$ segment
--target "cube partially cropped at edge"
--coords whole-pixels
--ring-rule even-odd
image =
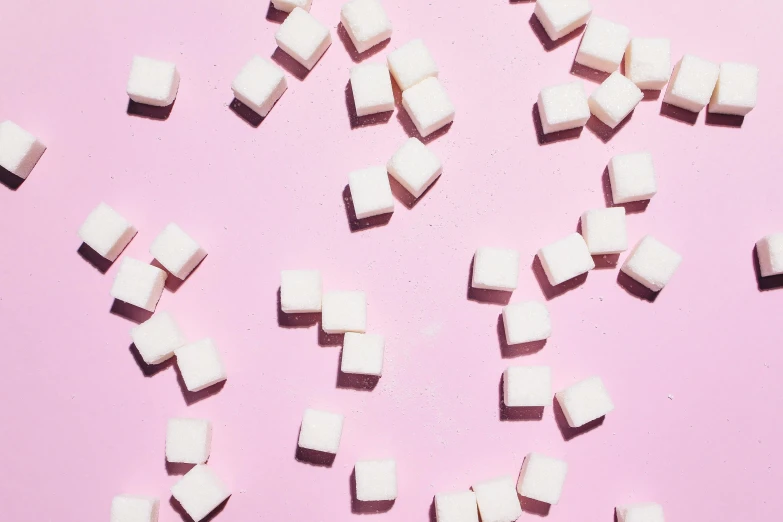
[[[29,175],[46,149],[45,145],[35,136],[10,120],[0,122],[0,166],[21,179],[26,179]]]
[[[158,522],[159,508],[159,499],[152,497],[139,496],[123,494],[115,496],[112,502],[111,509],[110,522]]]
[[[783,233],[774,233],[764,237],[756,243],[756,247],[759,265],[760,273],[762,277],[783,274]]]
[[[665,522],[663,509],[660,504],[651,502],[645,502],[641,503],[631,504],[616,507],[617,522]]]
[[[592,10],[591,3],[587,0],[537,0],[535,7],[534,13],[543,27],[550,39],[554,41],[559,39],[567,35],[586,23],[590,17]]]
[[[230,491],[207,464],[198,464],[187,473],[175,484],[171,488],[172,495],[194,522],[199,522],[213,511],[231,495]]]
[[[174,63],[138,56],[134,56],[127,86],[127,93],[131,100],[138,103],[154,106],[165,107],[171,105],[175,100],[180,82],[180,76]]]

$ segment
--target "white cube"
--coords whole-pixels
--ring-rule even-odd
[[[127,220],[108,205],[102,202],[90,213],[80,228],[78,234],[82,241],[107,260],[114,261],[129,243],[137,233],[137,229]]]
[[[384,340],[383,336],[375,334],[365,334],[349,332],[344,335],[343,347],[341,361],[341,372],[349,374],[358,374],[376,376],[381,376],[383,367],[384,349]]]
[[[661,90],[669,80],[672,71],[671,58],[671,44],[669,39],[659,38],[632,38],[625,54],[625,72],[627,77],[641,89],[654,90]]]
[[[685,55],[675,67],[666,92],[663,98],[663,102],[697,113],[703,109],[709,102],[718,80],[720,69],[717,64],[692,55]]]
[[[643,237],[639,242],[622,265],[621,270],[635,280],[654,292],[660,291],[668,283],[683,259],[679,254],[650,235]]]
[[[299,435],[298,446],[302,448],[327,453],[336,454],[339,448],[344,419],[342,415],[329,412],[311,409],[306,409],[304,413]]]
[[[543,303],[530,301],[510,304],[503,308],[502,315],[507,344],[512,345],[543,340],[551,337],[551,324],[549,312]]]
[[[420,197],[442,173],[442,165],[440,159],[432,152],[417,138],[411,137],[401,146],[387,164],[387,170],[402,186],[416,198]]]
[[[590,117],[590,110],[582,82],[576,81],[564,84],[548,87],[541,90],[537,102],[543,133],[548,134],[584,126]]]
[[[514,522],[521,516],[522,511],[513,478],[509,476],[504,476],[478,483],[472,486],[475,495],[482,522]]]
[[[717,83],[709,104],[709,112],[744,116],[756,106],[758,86],[759,69],[755,66],[748,64],[725,62],[720,65],[720,70]]]
[[[356,114],[359,117],[393,110],[395,104],[390,75],[386,64],[378,63],[370,63],[354,66],[350,72],[350,80]]]
[[[206,256],[207,252],[190,236],[175,223],[170,223],[164,229],[153,241],[149,250],[151,255],[176,278],[185,279]]]
[[[211,448],[212,430],[211,422],[207,420],[188,418],[173,418],[168,421],[165,445],[166,461],[174,463],[203,464],[208,460]]]
[[[230,491],[211,469],[205,464],[198,464],[182,477],[171,489],[171,493],[194,522],[198,522],[203,519],[231,495]]]
[[[316,313],[321,311],[322,307],[322,277],[320,271],[314,270],[283,270],[281,273],[281,284],[280,288],[281,296],[281,308],[284,313]]]
[[[593,255],[617,254],[627,249],[626,212],[624,207],[594,209],[587,211],[581,216],[581,232],[589,251]]]
[[[174,63],[167,62],[139,56],[134,56],[127,86],[127,93],[131,100],[138,103],[163,107],[171,105],[175,100],[180,82],[180,76]]]
[[[587,272],[595,267],[593,259],[582,236],[577,233],[572,233],[564,238],[542,248],[537,253],[551,286],[557,285]]]
[[[424,80],[431,77],[437,77],[439,72],[438,67],[427,47],[421,39],[414,39],[390,53],[387,57],[388,66],[391,73],[401,90],[405,91]]]
[[[646,503],[640,503],[616,507],[617,519],[618,522],[665,522],[664,514],[662,506],[656,503],[648,502]]]
[[[364,461],[357,461],[355,465],[356,498],[360,501],[389,501],[397,499],[397,485],[396,464],[395,460],[368,460]]]
[[[647,152],[641,152],[614,156],[610,161],[608,167],[613,203],[620,204],[651,199],[657,192],[657,185],[654,166],[651,154]]]
[[[341,22],[354,45],[358,53],[363,53],[378,44],[390,38],[392,33],[392,25],[382,5],[379,0],[350,0],[341,7]]]
[[[175,350],[179,370],[188,390],[192,392],[196,392],[227,379],[226,372],[218,350],[212,339],[207,338],[196,342],[185,345]]]
[[[575,428],[580,427],[609,413],[614,409],[614,405],[599,377],[590,377],[556,393],[556,398],[569,425]]]
[[[394,212],[394,200],[387,171],[385,166],[375,166],[351,172],[349,176],[349,186],[355,214],[357,219],[362,219],[383,214]]]
[[[110,522],[158,522],[159,508],[159,499],[151,497],[135,496],[123,494],[115,496],[112,501]]]
[[[358,291],[332,291],[324,294],[322,304],[322,328],[325,333],[332,334],[351,332],[363,333],[366,328],[366,297],[364,292]]]
[[[312,0],[270,0],[275,9],[285,12],[290,12],[297,7],[301,8],[307,11],[309,11],[311,7]]]
[[[509,291],[516,289],[518,282],[520,255],[517,250],[486,247],[477,248],[474,258],[471,287],[479,289]]]
[[[475,492],[471,491],[462,491],[460,492],[435,494],[435,501],[436,522],[479,522]]]
[[[631,35],[630,29],[623,25],[615,23],[593,15],[587,24],[575,61],[580,64],[598,70],[611,73],[618,69],[628,46]]]
[[[181,347],[186,343],[186,339],[172,316],[166,312],[158,312],[146,321],[130,330],[133,342],[146,364],[158,364],[173,356],[175,350]]]
[[[542,407],[550,404],[552,399],[551,380],[551,368],[546,366],[510,366],[504,371],[503,384],[504,404],[508,407]]]
[[[455,117],[455,109],[444,88],[436,77],[430,77],[402,92],[403,106],[411,118],[417,130],[423,138],[452,122]]]
[[[235,98],[251,109],[262,117],[266,117],[274,105],[287,89],[287,82],[282,69],[269,60],[255,55],[243,67],[232,83],[232,88]]]
[[[783,274],[783,233],[775,233],[764,237],[756,243],[756,247],[759,265],[760,273],[762,277]]]
[[[592,12],[592,8],[588,0],[537,0],[534,12],[551,40],[557,40],[570,33],[587,22]]]
[[[588,104],[593,115],[611,128],[617,127],[633,110],[644,97],[642,91],[630,80],[615,70],[598,88],[596,88],[588,100]]]
[[[46,149],[46,147],[39,139],[10,120],[0,122],[0,166],[21,179],[26,179]]]
[[[163,270],[151,265],[126,256],[121,263],[111,289],[111,296],[116,299],[149,311],[154,312],[163,290],[167,276]]]
[[[300,7],[295,7],[287,17],[276,32],[275,37],[278,46],[308,70],[312,69],[331,44],[331,35],[327,27],[314,18],[311,14]]]
[[[565,461],[546,456],[539,453],[529,453],[526,457],[521,470],[517,485],[517,491],[521,496],[549,504],[557,504],[560,498],[568,467]]]

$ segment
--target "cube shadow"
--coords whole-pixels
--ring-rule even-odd
[[[287,17],[289,13],[276,9],[270,1],[266,15],[266,20],[273,23],[282,24]]]
[[[272,61],[273,61],[291,75],[302,81],[306,79],[310,72],[310,70],[305,67],[284,51],[281,48],[277,47],[271,56]]]
[[[505,359],[529,355],[536,353],[543,349],[547,343],[547,339],[511,345],[509,345],[506,338],[504,321],[502,313],[498,315],[497,328],[498,341],[501,352],[501,357]]]
[[[631,119],[635,111],[633,109],[616,127],[612,128],[605,124],[595,116],[591,115],[585,126],[597,137],[604,143],[608,143],[612,139],[626,126]]]
[[[193,522],[193,520],[175,498],[172,496],[169,501],[169,503],[172,508],[181,518],[185,522]],[[204,518],[198,522],[212,522],[225,508],[230,498],[230,497],[226,499]]]
[[[25,179],[21,178],[12,173],[3,167],[0,167],[0,184],[5,185],[9,190],[15,191],[20,188]]]
[[[551,508],[550,504],[530,498],[519,495],[520,506],[524,512],[542,517],[548,516]]]
[[[352,233],[364,230],[387,225],[393,216],[393,212],[370,217],[362,219],[357,219],[350,190],[350,185],[345,185],[342,195],[349,228]]]
[[[276,293],[277,307],[277,314],[278,326],[285,328],[307,328],[316,325],[320,318],[320,313],[287,313],[282,310],[281,297],[281,290],[279,286]]]
[[[116,315],[137,324],[144,322],[150,318],[154,313],[114,298],[114,300],[110,310],[111,314]]]
[[[170,116],[177,99],[169,105],[164,107],[154,106],[136,102],[129,99],[127,109],[126,111],[128,115],[133,116],[156,120],[167,120]]]
[[[195,392],[188,390],[178,366],[176,373],[177,377],[177,382],[180,388],[183,398],[188,406],[192,405],[203,400],[218,394],[223,388],[225,386],[226,380],[221,381],[201,390]]]
[[[507,305],[513,292],[500,290],[480,289],[472,287],[473,270],[475,261],[475,256],[472,256],[470,264],[467,285],[467,299],[471,301],[487,304]]]
[[[105,258],[85,243],[82,243],[77,250],[77,253],[94,268],[102,274],[105,274],[113,264],[113,262]]]
[[[302,448],[297,445],[295,453],[295,460],[301,463],[321,467],[331,468],[335,460],[336,456],[335,454],[323,452],[306,448]]]
[[[249,125],[254,128],[258,128],[265,119],[245,104],[236,98],[233,98],[232,102],[229,105],[230,110],[243,120]]]
[[[338,360],[337,369],[336,388],[366,391],[370,391],[374,390],[380,380],[380,376],[370,375],[345,373],[341,371],[343,353],[341,349]]]
[[[570,33],[555,41],[551,40],[535,13],[530,15],[529,24],[533,32],[538,39],[545,51],[550,52],[560,47],[575,38],[579,37],[584,31],[585,25],[581,26]]]
[[[752,252],[752,259],[755,276],[756,278],[758,291],[762,292],[777,289],[783,287],[783,274],[763,277],[761,274],[758,253],[756,246],[754,245]]]
[[[130,343],[129,350],[134,360],[144,376],[145,377],[152,377],[165,370],[175,365],[175,357],[172,357],[158,364],[150,364],[146,363],[134,343]]]
[[[579,138],[584,128],[580,127],[547,134],[544,133],[537,102],[532,105],[532,112],[533,126],[536,133],[537,141],[539,145],[545,145]]]
[[[385,49],[389,45],[390,39],[387,39],[361,53],[358,52],[342,22],[340,22],[337,27],[337,34],[349,56],[354,63],[358,63],[377,54]]]
[[[587,281],[587,273],[581,275],[554,286],[550,284],[542,265],[538,255],[535,255],[531,264],[531,268],[544,296],[547,301],[551,300],[579,287]]]
[[[617,280],[617,284],[625,290],[629,294],[639,299],[653,303],[658,297],[661,291],[657,292],[651,290],[632,278],[622,270],[618,272]]]
[[[385,124],[391,119],[394,110],[361,116],[357,116],[351,83],[349,79],[346,85],[345,90],[345,102],[351,128],[354,129],[362,127]]]
[[[661,115],[670,119],[694,126],[698,118],[698,114],[664,102],[661,104],[660,115]]]
[[[744,116],[738,115],[732,115],[715,113],[711,112],[707,109],[705,116],[705,124],[711,126],[741,128],[744,122]]]

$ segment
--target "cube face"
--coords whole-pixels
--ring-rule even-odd
[[[557,504],[560,498],[568,467],[566,462],[537,453],[530,453],[526,457],[522,467],[517,485],[517,491],[522,496],[550,504]]]
[[[171,105],[175,100],[180,82],[180,77],[175,64],[167,62],[139,56],[134,56],[127,86],[127,93],[131,100],[138,103],[163,107]]]
[[[613,156],[608,167],[613,200],[614,204],[620,204],[651,199],[657,192],[657,185],[654,166],[651,154],[644,152]]]
[[[592,12],[592,8],[588,0],[537,0],[534,13],[541,23],[550,39],[554,41],[565,36],[587,22]]]
[[[283,270],[281,273],[281,308],[283,312],[290,313],[316,313],[321,311],[322,307],[322,277],[320,271],[312,270]]]
[[[519,264],[520,254],[516,250],[487,247],[477,249],[474,258],[471,287],[479,289],[507,291],[513,291],[518,286]]]
[[[157,522],[159,513],[159,501],[157,498],[126,495],[119,495],[114,497],[111,508],[111,522]]]
[[[624,506],[618,506],[616,509],[618,522],[665,522],[664,514],[662,506],[656,503],[640,503]]]
[[[392,31],[392,26],[381,3],[377,0],[351,0],[344,4],[341,10],[341,21],[358,53],[363,53],[381,42],[390,38]]]
[[[382,373],[384,352],[384,339],[381,335],[373,334],[364,334],[349,332],[345,334],[341,360],[341,372],[343,373],[376,376],[380,377]]]
[[[586,244],[591,255],[602,255],[619,253],[627,249],[626,212],[623,206],[590,210],[584,213],[581,218],[581,231]]]
[[[475,484],[472,489],[476,495],[476,499],[482,522],[514,522],[521,516],[522,511],[512,477],[505,476]]]
[[[111,291],[111,296],[116,299],[149,311],[153,313],[165,285],[166,273],[158,268],[130,257],[124,257],[114,281]]]
[[[530,301],[530,302],[515,303],[505,306],[502,313],[506,338],[506,342],[510,345],[532,342],[546,339],[551,336],[551,324],[550,315],[544,303]]]
[[[387,164],[387,171],[407,190],[416,198],[419,198],[442,173],[442,165],[440,159],[432,152],[418,139],[411,136],[397,151]]]
[[[390,501],[396,499],[397,495],[397,487],[396,464],[395,460],[370,460],[356,462],[355,466],[356,498],[360,501]]]
[[[313,409],[307,409],[304,413],[298,441],[298,446],[302,448],[327,453],[336,454],[339,448],[344,418],[342,415]]]
[[[415,125],[417,130],[422,137],[426,137],[454,120],[455,114],[455,109],[444,88],[436,77],[430,77],[402,92],[403,105]]]
[[[175,350],[178,367],[187,388],[190,392],[196,392],[225,380],[227,376],[218,350],[212,339],[204,339],[194,343],[188,344]]]
[[[665,95],[663,99],[664,102],[692,112],[700,112],[709,102],[718,80],[720,69],[717,64],[692,55],[685,55],[675,67]]]
[[[593,16],[588,23],[575,59],[578,63],[594,69],[610,73],[618,69],[628,46],[631,35],[630,29],[623,25],[615,23],[599,17]]]
[[[551,383],[551,368],[544,366],[511,366],[506,369],[503,380],[504,404],[508,407],[543,407],[551,403],[552,398]]]
[[[591,377],[575,384],[557,393],[556,398],[570,427],[576,428],[606,415],[614,409],[614,405],[599,377]]]
[[[286,12],[290,12],[298,7],[304,9],[305,11],[309,11],[311,7],[312,0],[270,0],[275,9]]]
[[[182,477],[171,489],[171,493],[194,522],[198,522],[203,519],[231,495],[230,491],[210,468],[204,464],[198,464]]]
[[[437,522],[479,522],[477,505],[475,492],[470,491],[459,492],[440,494],[435,494],[435,502],[436,518]]]
[[[10,120],[0,122],[0,166],[21,179],[26,179],[46,149],[45,145],[33,135]]]
[[[114,261],[137,233],[136,228],[128,221],[107,204],[101,202],[88,216],[80,228],[78,234],[82,241],[107,260]]]
[[[386,64],[369,63],[356,66],[351,69],[350,78],[356,113],[359,117],[377,113],[390,111],[394,109],[394,99],[390,75]]]
[[[594,263],[583,237],[576,232],[562,239],[540,249],[537,255],[551,285],[555,286],[587,272],[595,267]]]
[[[727,62],[721,64],[717,84],[710,101],[709,111],[715,113],[744,116],[756,107],[759,71],[757,67],[749,64],[733,63]]]
[[[543,89],[540,93],[538,99],[538,108],[541,120],[543,134],[547,134],[584,126],[590,117],[590,106],[581,81],[576,81]]]
[[[654,90],[661,90],[669,80],[672,71],[671,60],[671,43],[669,39],[655,38],[633,38],[630,42],[625,57],[626,76],[641,89]]]
[[[639,242],[623,264],[621,270],[635,280],[654,292],[660,291],[669,281],[682,261],[682,257],[676,252],[648,234]]]
[[[180,279],[185,279],[206,256],[207,252],[175,223],[170,223],[165,228],[155,239],[150,247],[150,252],[154,258],[174,276]]]
[[[349,185],[355,213],[357,219],[362,219],[383,214],[394,212],[394,200],[387,172],[385,166],[374,166],[349,173]]]
[[[212,430],[211,424],[208,420],[184,418],[173,418],[168,421],[166,440],[166,461],[174,463],[203,464],[208,460],[211,448]]]
[[[352,332],[363,333],[366,328],[366,298],[364,292],[356,291],[333,291],[324,293],[322,307],[322,328],[325,333],[330,334]]]
[[[244,66],[232,83],[232,88],[235,98],[251,109],[262,117],[266,117],[274,105],[287,89],[287,83],[283,70],[271,61],[254,55]]]
[[[389,69],[391,73],[401,90],[405,91],[424,80],[431,77],[437,77],[439,72],[438,67],[427,47],[421,39],[414,39],[389,54],[387,58]]]
[[[631,81],[617,71],[609,76],[592,94],[588,101],[589,109],[598,119],[611,128],[617,127],[633,110],[643,98],[643,92]]]
[[[291,12],[274,35],[278,46],[308,70],[312,69],[331,44],[331,36],[329,30],[309,13],[300,7],[296,7]]]
[[[174,355],[174,351],[184,345],[186,341],[184,334],[180,330],[173,317],[168,312],[158,312],[149,319],[131,330],[131,335],[133,342],[146,364],[158,364],[168,359]]]
[[[762,277],[783,274],[783,233],[776,233],[764,237],[756,243],[757,254],[759,263],[760,273]]]

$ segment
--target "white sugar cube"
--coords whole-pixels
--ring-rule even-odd
[[[432,152],[417,138],[411,137],[401,146],[387,164],[387,170],[398,182],[416,198],[420,197],[442,173],[442,165],[440,159]]]
[[[341,22],[354,45],[358,53],[362,53],[391,37],[392,25],[382,5],[379,0],[350,0],[343,5],[341,12]]]
[[[185,279],[202,260],[206,257],[207,253],[193,238],[186,233],[176,223],[170,223],[164,229],[153,241],[149,250],[151,255],[176,278]]]
[[[39,139],[10,120],[0,122],[0,166],[21,179],[26,179],[46,149],[46,147]]]
[[[717,64],[692,55],[685,55],[675,67],[672,73],[668,87],[663,99],[663,102],[694,112],[700,112],[709,102],[718,80],[720,69]]]
[[[486,247],[477,248],[474,258],[471,287],[479,289],[512,291],[517,287],[518,281],[520,254],[517,250]]]
[[[324,294],[322,304],[322,328],[325,333],[330,334],[353,332],[363,333],[366,328],[366,297],[364,292],[358,291],[332,291]]]
[[[593,91],[588,101],[591,113],[609,127],[615,128],[627,117],[644,97],[642,91],[630,80],[615,70],[598,88]]]
[[[526,457],[522,467],[517,485],[517,491],[521,496],[549,504],[557,504],[560,498],[568,467],[566,462],[537,453],[529,453]]]
[[[656,90],[662,89],[669,80],[672,71],[671,60],[671,44],[669,39],[659,38],[632,38],[625,54],[625,72],[627,77],[641,89]]]
[[[596,255],[617,254],[627,249],[626,212],[624,207],[594,209],[587,211],[581,216],[581,232],[590,253]]]
[[[171,315],[166,312],[158,312],[146,321],[130,330],[133,342],[146,364],[158,364],[168,359],[174,355],[174,351],[185,344],[186,340],[184,335]]]
[[[550,404],[552,399],[551,382],[551,369],[546,366],[510,366],[505,370],[503,380],[504,405],[508,407],[542,407]]]
[[[587,24],[575,61],[580,64],[598,70],[611,73],[618,69],[625,53],[630,40],[631,32],[629,28],[623,25],[615,23],[593,15]]]
[[[182,477],[171,489],[171,493],[194,522],[199,522],[215,509],[231,495],[230,491],[211,469],[205,464],[198,464]]]
[[[301,8],[307,11],[309,11],[311,7],[312,0],[270,0],[275,9],[285,12],[290,12],[297,7]]]
[[[667,284],[682,261],[682,257],[670,248],[651,236],[648,235],[641,239],[625,261],[621,268],[623,272],[649,289],[655,292],[659,291]]]
[[[137,233],[137,229],[127,220],[108,205],[102,202],[90,213],[80,228],[78,234],[82,241],[107,260],[114,261],[129,243]]]
[[[149,311],[154,312],[163,290],[167,276],[164,271],[156,267],[126,256],[121,263],[111,289],[111,296],[116,299]]]
[[[620,204],[651,199],[657,192],[657,185],[654,166],[651,154],[646,152],[615,155],[610,161],[608,167],[613,203]]]
[[[397,498],[397,486],[396,463],[394,460],[368,460],[364,461],[357,461],[355,465],[356,499],[360,501],[389,501]]]
[[[298,446],[302,448],[327,453],[336,454],[339,448],[344,419],[343,415],[312,409],[306,409],[303,415],[298,442]]]
[[[547,134],[584,126],[590,117],[590,110],[582,82],[575,81],[564,84],[548,87],[541,90],[537,103],[541,121],[543,134]]]
[[[748,64],[725,62],[720,65],[720,70],[717,83],[709,104],[709,111],[713,113],[727,114],[744,116],[752,110],[756,105],[757,98],[759,70],[756,66]]]
[[[175,350],[179,370],[188,390],[192,392],[196,392],[223,381],[227,378],[225,369],[218,350],[212,339],[207,338],[196,342],[185,345]]]
[[[349,332],[344,335],[344,340],[341,361],[341,372],[349,374],[358,374],[376,376],[381,376],[383,367],[384,347],[384,340],[383,336],[375,334],[365,334]]]
[[[430,77],[402,92],[403,106],[411,118],[420,136],[425,137],[452,122],[455,116],[455,109],[444,88],[436,77]]]
[[[506,341],[510,345],[532,342],[547,339],[551,334],[551,324],[549,312],[543,303],[530,301],[510,304],[504,307],[502,312]]]
[[[394,198],[392,193],[387,171],[385,166],[374,166],[349,173],[349,186],[354,209],[357,219],[362,219],[383,214],[394,212]]]
[[[756,244],[760,273],[762,277],[783,274],[783,233],[775,233],[766,236],[759,240]]]
[[[404,91],[410,88],[424,80],[431,77],[437,77],[439,72],[438,67],[427,47],[421,39],[414,39],[390,53],[387,57],[389,69],[400,89]]]
[[[592,8],[588,0],[537,0],[534,12],[550,39],[554,41],[570,33],[587,22],[592,12]]]
[[[175,100],[180,82],[180,76],[174,63],[167,62],[139,56],[134,56],[127,86],[127,93],[131,100],[138,103],[163,107],[171,105]]]
[[[212,430],[211,422],[207,420],[188,418],[173,418],[168,421],[165,445],[166,461],[174,463],[201,464],[208,460],[211,448]]]
[[[281,308],[283,312],[290,313],[316,313],[321,311],[322,305],[322,277],[320,271],[312,270],[283,270],[281,273]]]
[[[551,286],[557,285],[587,272],[596,266],[583,238],[579,233],[572,233],[564,238],[542,248],[537,253]]]
[[[646,502],[648,503],[640,503],[616,507],[617,519],[618,522],[665,522],[664,514],[662,506],[656,503]]]
[[[297,6],[291,12],[276,32],[275,37],[278,46],[308,70],[312,69],[331,44],[331,35],[329,29],[316,19],[309,12]]]
[[[266,117],[274,105],[287,89],[287,82],[282,69],[269,60],[255,55],[245,64],[232,83],[232,88],[235,98],[251,109],[262,117]]]
[[[151,497],[136,496],[123,494],[115,496],[112,501],[110,522],[158,522],[159,508],[159,499]]]
[[[522,512],[513,478],[509,476],[504,476],[478,483],[472,486],[475,495],[482,522],[512,522],[521,516]]]
[[[435,495],[435,504],[436,518],[437,522],[479,522],[475,492],[471,491],[462,491]]]
[[[386,64],[380,63],[368,63],[353,67],[350,72],[350,80],[356,113],[359,117],[377,113],[387,112],[394,109],[394,99],[390,75]]]
[[[614,405],[599,377],[590,377],[556,393],[556,398],[570,427],[577,428],[606,415],[614,409]]]

